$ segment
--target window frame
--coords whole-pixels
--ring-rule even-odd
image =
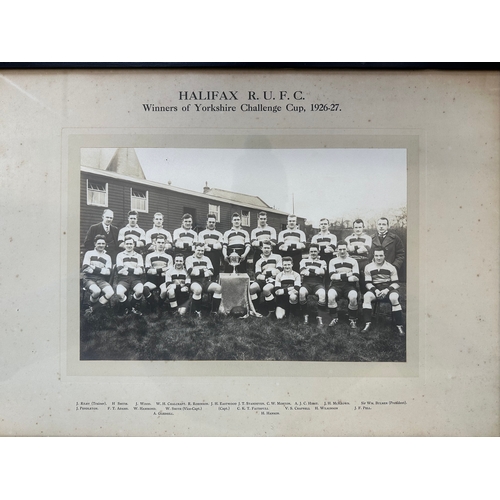
[[[108,183],[89,179],[86,179],[86,183],[87,203],[88,206],[108,207],[108,196],[109,192],[108,187]],[[104,203],[98,203],[90,199],[89,194],[93,192],[94,193],[100,193],[100,194],[104,193]],[[94,189],[88,185],[91,184],[100,185],[104,186],[104,191]]]
[[[139,188],[131,187],[130,190],[130,209],[142,213],[149,213],[149,191],[147,190],[142,190]],[[135,200],[145,200],[145,209],[138,208],[133,206],[133,201]],[[133,193],[134,190],[139,192],[143,192],[145,194],[144,198],[137,196],[136,197]]]
[[[208,213],[214,213],[216,216],[216,222],[219,223],[220,223],[220,205],[213,205],[209,203],[208,206]],[[215,206],[215,210],[214,208]]]

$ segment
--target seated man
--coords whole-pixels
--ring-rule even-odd
[[[144,266],[143,257],[134,250],[135,246],[135,242],[133,236],[126,236],[124,242],[125,250],[117,255],[116,270],[117,278],[116,293],[118,300],[118,314],[128,313],[130,312],[139,316],[143,316],[138,307],[143,295],[143,286],[142,279],[144,272]],[[126,306],[128,290],[132,290],[133,294],[130,300],[130,311]]]
[[[118,236],[118,244],[120,249],[125,249],[125,238],[129,236],[134,240],[135,245],[135,249],[140,252],[144,251],[146,240],[145,233],[143,229],[139,227],[138,222],[138,212],[133,210],[128,212],[128,224],[124,227],[120,229]]]
[[[282,259],[281,256],[272,253],[272,242],[269,240],[264,240],[261,245],[262,253],[261,258],[255,263],[255,276],[256,280],[250,284],[250,289],[251,299],[257,311],[258,297],[262,293],[264,297],[264,306],[267,310],[265,314],[269,315],[273,313],[276,307],[275,300],[273,293],[275,285],[275,279],[278,273],[283,271]]]
[[[292,257],[287,256],[282,258],[283,266],[283,271],[277,274],[275,282],[276,308],[276,316],[278,320],[283,319],[286,315],[288,309],[292,315],[296,315],[298,307],[298,296],[301,285],[301,278],[299,274],[292,269],[293,263]]]
[[[220,268],[222,253],[223,234],[216,229],[216,215],[213,213],[208,213],[207,218],[206,229],[202,231],[198,234],[198,241],[205,243],[205,256],[211,260],[214,271],[214,280],[218,279],[220,272]]]
[[[205,244],[200,242],[195,244],[195,253],[186,259],[186,269],[191,281],[191,285],[190,289],[192,293],[193,309],[196,316],[201,317],[201,304],[203,292],[212,294],[212,314],[218,314],[222,296],[221,293],[221,286],[211,280],[213,273],[213,267],[211,261],[204,254]]]
[[[361,333],[367,333],[370,329],[371,325],[372,307],[372,302],[376,300],[381,301],[389,301],[392,306],[392,315],[398,332],[400,336],[404,336],[402,308],[399,302],[399,290],[398,276],[396,268],[385,260],[385,252],[383,248],[375,248],[373,261],[365,266],[365,278],[367,291],[364,295],[363,310],[365,325]]]
[[[105,235],[97,235],[94,239],[95,249],[86,252],[84,258],[82,268],[84,275],[84,286],[90,293],[90,306],[85,312],[89,314],[93,313],[96,306],[103,306],[108,303],[109,299],[113,296],[114,292],[109,282],[112,265],[111,257],[105,252],[106,242]]]
[[[356,328],[356,320],[358,308],[358,304],[357,297],[358,297],[357,284],[359,280],[359,270],[357,261],[347,255],[347,243],[342,240],[337,245],[338,257],[333,258],[330,262],[329,266],[330,286],[328,292],[328,306],[330,314],[334,317],[328,326],[333,327],[338,323],[338,308],[337,299],[343,296],[348,299],[348,308],[349,320],[351,328]]]
[[[154,245],[155,251],[146,255],[145,262],[145,271],[146,269],[145,281],[143,289],[144,297],[149,304],[152,311],[156,309],[155,299],[153,293],[156,290],[160,290],[160,286],[165,282],[165,276],[168,269],[172,267],[172,257],[164,251],[167,243],[167,239],[165,235],[160,233],[156,236]]]
[[[165,276],[165,283],[162,284],[160,288],[160,305],[165,302],[166,298],[168,297],[171,313],[177,313],[180,315],[184,315],[187,309],[187,303],[189,299],[189,293],[191,282],[190,278],[184,266],[184,258],[182,254],[177,254],[174,259],[174,266],[168,269]]]
[[[173,235],[174,249],[175,253],[182,253],[182,254],[186,260],[194,251],[194,245],[198,240],[198,234],[192,229],[193,219],[191,214],[187,213],[182,216],[181,227],[174,230]]]
[[[302,285],[299,291],[299,301],[304,314],[304,323],[307,324],[310,312],[315,314],[318,326],[323,324],[322,318],[318,311],[326,311],[326,293],[324,285],[324,280],[326,272],[326,263],[319,258],[319,246],[316,244],[311,244],[309,250],[309,257],[301,260],[300,265],[300,274],[302,278]],[[316,295],[318,299],[317,307],[310,311],[307,306],[307,299],[308,295]]]
[[[170,232],[163,228],[164,217],[162,213],[158,212],[154,214],[153,223],[153,227],[146,232],[145,234],[146,252],[154,252],[155,250],[154,241],[160,233],[165,236],[165,251],[168,251],[172,248],[173,242]]]
[[[294,271],[298,272],[300,269],[300,262],[302,259],[302,253],[305,248],[306,240],[305,232],[297,228],[297,219],[296,215],[290,214],[287,219],[287,228],[279,233],[278,240],[279,249],[281,253],[282,257],[288,256],[292,258]]]
[[[224,233],[224,239],[222,252],[225,262],[225,272],[228,273],[233,271],[233,267],[230,263],[230,255],[234,252],[236,252],[240,258],[240,263],[235,267],[237,273],[244,273],[247,271],[246,267],[247,265],[246,258],[250,250],[250,237],[248,232],[241,228],[241,217],[239,213],[234,213],[232,217],[232,228]]]

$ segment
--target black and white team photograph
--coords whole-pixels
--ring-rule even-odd
[[[80,360],[194,360],[373,362],[406,362],[406,297],[407,253],[407,150],[400,148],[247,149],[213,148],[81,148],[80,245]]]

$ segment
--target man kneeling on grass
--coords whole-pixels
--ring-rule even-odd
[[[180,315],[184,315],[187,309],[187,303],[189,299],[189,291],[191,280],[184,266],[184,258],[182,254],[176,254],[174,261],[174,267],[169,269],[166,273],[165,281],[160,288],[160,307],[164,304],[167,297],[168,297],[171,313],[177,313]],[[162,308],[160,308],[160,312],[162,312]]]
[[[84,275],[84,286],[90,293],[90,306],[85,312],[88,314],[92,314],[97,306],[103,306],[108,303],[114,292],[109,282],[112,264],[110,256],[105,252],[106,242],[104,235],[97,235],[94,239],[95,249],[85,253],[82,268]]]
[[[118,314],[127,314],[130,312],[135,315],[142,316],[138,306],[143,296],[143,284],[141,279],[144,273],[144,266],[143,257],[134,250],[135,246],[135,240],[130,236],[126,236],[124,240],[125,251],[121,252],[117,255],[116,267],[118,284],[116,286],[116,293],[118,300]],[[130,300],[130,310],[126,307],[127,299],[127,293],[130,289],[134,292]]]
[[[297,314],[299,305],[298,304],[299,291],[301,286],[301,278],[299,274],[292,269],[293,265],[293,259],[289,255],[282,258],[283,271],[277,274],[275,282],[276,308],[276,315],[277,319],[283,319],[286,315],[288,309],[293,316]]]
[[[212,264],[209,258],[204,255],[205,244],[200,242],[195,244],[195,250],[194,254],[186,259],[186,269],[192,283],[190,289],[192,293],[192,302],[194,314],[199,317],[201,316],[202,296],[203,292],[212,294],[212,314],[218,314],[222,296],[221,293],[221,285],[211,281],[214,272]]]
[[[389,301],[392,306],[392,315],[398,332],[400,336],[404,336],[402,309],[399,300],[398,288],[399,290],[398,276],[396,268],[385,260],[385,252],[383,248],[375,248],[373,261],[365,267],[365,278],[367,291],[364,295],[363,309],[365,325],[361,333],[366,333],[370,330],[372,313],[372,302],[376,300],[380,301]]]

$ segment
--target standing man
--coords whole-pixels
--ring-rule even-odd
[[[195,243],[195,253],[186,259],[186,269],[191,281],[191,288],[193,303],[193,309],[196,316],[201,317],[202,294],[203,292],[212,294],[212,307],[211,311],[214,315],[218,313],[222,297],[220,285],[212,281],[213,271],[213,267],[211,261],[204,254],[205,246],[202,242]]]
[[[193,219],[191,214],[187,213],[182,216],[181,227],[174,230],[173,237],[174,249],[176,253],[181,253],[185,259],[193,254],[195,244],[198,240],[198,234],[192,229]]]
[[[389,222],[387,218],[383,217],[377,221],[377,233],[372,240],[373,248],[384,248],[385,261],[395,266],[398,271],[400,270],[405,258],[405,252],[403,244],[400,238],[394,233],[388,230],[389,226]],[[370,254],[369,260],[373,260],[374,255],[373,250]]]
[[[262,245],[264,241],[269,241],[273,249],[277,243],[277,234],[275,229],[267,224],[267,212],[261,211],[258,215],[258,226],[254,229],[251,232],[250,238],[253,251],[253,258],[254,268],[262,253]]]
[[[300,262],[302,259],[302,251],[304,250],[306,242],[306,237],[304,232],[297,228],[297,219],[296,215],[290,214],[287,220],[287,228],[279,233],[278,240],[279,249],[283,258],[286,257],[292,257],[293,269],[297,273],[300,269]]]
[[[154,241],[159,234],[165,235],[165,246],[164,250],[168,251],[172,248],[173,242],[170,232],[163,228],[164,218],[162,213],[158,212],[154,214],[153,223],[153,227],[146,232],[146,251],[151,252],[155,251]]]
[[[327,270],[326,263],[319,258],[319,246],[316,244],[311,244],[309,250],[309,256],[300,262],[300,273],[302,280],[302,285],[299,291],[299,300],[304,318],[304,324],[308,324],[309,314],[312,313],[315,315],[318,326],[323,325],[322,317],[318,311],[326,312],[326,293],[324,283]],[[317,307],[309,311],[307,304],[307,295],[316,295],[318,299]]]
[[[365,268],[365,276],[367,292],[364,294],[363,313],[366,324],[361,333],[367,333],[371,326],[372,304],[375,300],[382,301],[390,301],[392,308],[392,315],[399,335],[404,336],[402,308],[399,302],[399,290],[398,276],[396,267],[387,262],[385,258],[385,250],[381,248],[375,248],[373,262],[369,263]]]
[[[172,267],[173,263],[172,257],[165,252],[166,242],[166,236],[160,232],[154,239],[154,242],[155,251],[147,254],[145,258],[145,281],[143,289],[144,297],[149,304],[152,311],[156,309],[155,299],[153,293],[156,290],[160,290],[161,285],[166,282],[165,281],[166,272]]]
[[[202,231],[198,234],[198,241],[205,244],[205,256],[209,258],[212,263],[214,271],[214,279],[216,282],[219,276],[222,254],[223,235],[220,231],[216,230],[216,215],[213,213],[208,213],[207,218],[206,229]]]
[[[118,244],[121,249],[125,249],[125,241],[126,237],[130,236],[134,240],[135,246],[135,250],[141,252],[145,249],[146,239],[145,231],[138,226],[138,212],[133,210],[128,212],[128,224],[119,231]]]
[[[319,257],[320,259],[325,261],[328,269],[329,263],[331,259],[335,256],[335,251],[337,244],[337,237],[329,231],[329,220],[326,218],[322,218],[320,221],[320,230],[317,234],[312,237],[311,242],[318,245],[320,250]]]
[[[138,307],[143,295],[143,286],[142,279],[144,272],[144,264],[142,255],[135,251],[135,239],[130,235],[126,235],[124,242],[125,250],[117,255],[116,269],[117,273],[116,277],[117,281],[116,290],[116,294],[119,301],[118,306],[118,314],[128,313],[129,311],[126,307],[127,297],[127,293],[131,290],[133,293],[130,299],[130,308],[130,312],[138,316],[143,316]]]
[[[368,262],[369,253],[372,247],[372,238],[364,233],[364,222],[360,219],[356,219],[353,224],[353,234],[344,238],[347,243],[347,248],[350,257],[354,258],[358,263],[360,275],[360,290],[363,295],[365,292],[364,269]]]
[[[90,227],[86,235],[84,242],[84,247],[88,250],[94,250],[95,238],[98,235],[103,235],[105,239],[105,248],[106,252],[110,257],[113,263],[115,262],[117,251],[118,253],[118,236],[119,232],[118,228],[112,225],[114,215],[113,210],[105,209],[102,215],[102,222],[91,226]]]
[[[229,256],[235,251],[240,257],[240,262],[236,268],[237,273],[246,273],[246,263],[245,259],[250,251],[250,237],[248,232],[241,228],[241,217],[239,213],[234,213],[232,217],[232,228],[224,233],[224,236],[222,252],[225,262],[225,272],[232,272],[233,268],[229,263]]]
[[[105,306],[114,293],[113,289],[109,282],[112,265],[111,257],[105,252],[106,242],[104,235],[97,235],[94,240],[95,244],[94,250],[87,251],[84,257],[82,268],[84,275],[84,286],[90,293],[90,306],[86,313],[93,313],[96,306]]]
[[[357,261],[347,255],[347,242],[342,240],[338,242],[337,248],[338,252],[338,257],[333,258],[330,262],[329,266],[330,280],[330,286],[328,292],[328,306],[330,314],[333,318],[328,327],[333,327],[337,325],[338,321],[338,306],[337,299],[343,296],[348,299],[348,309],[349,321],[351,328],[355,329],[358,310],[358,294],[356,284],[359,280],[359,270]]]
[[[252,301],[256,310],[259,301],[258,298],[262,292],[264,296],[264,306],[266,310],[265,315],[271,314],[275,311],[276,307],[275,299],[273,293],[277,274],[283,271],[282,259],[280,255],[272,253],[272,244],[270,240],[264,240],[262,243],[262,253],[261,257],[255,264],[255,281],[250,284],[250,293]]]

